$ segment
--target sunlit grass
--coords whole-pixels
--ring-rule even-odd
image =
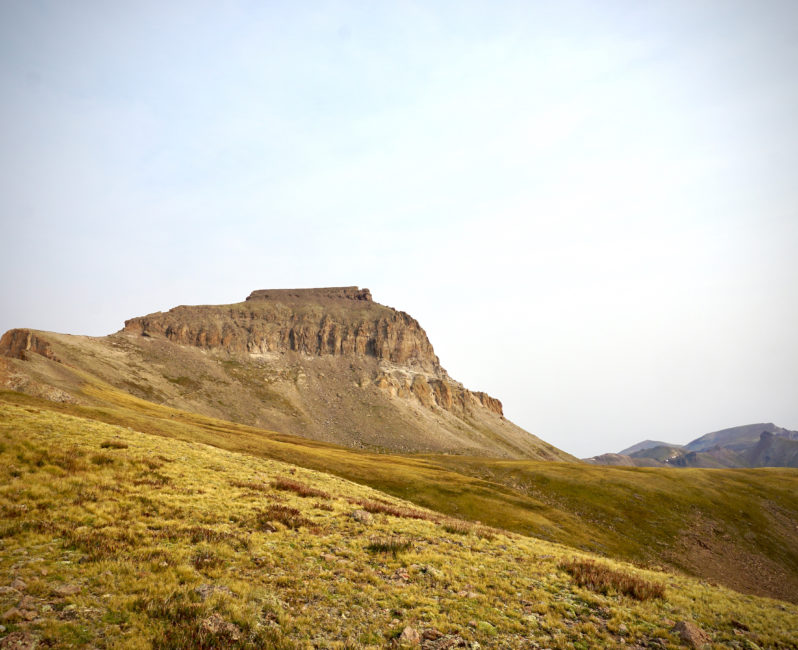
[[[530,641],[549,648],[616,647],[622,638],[631,645],[663,640],[667,647],[679,647],[669,621],[690,620],[709,632],[720,648],[744,639],[763,647],[791,647],[798,643],[795,606],[743,595],[677,575],[651,572],[604,559],[602,566],[632,579],[665,585],[664,597],[640,601],[623,595],[616,587],[598,593],[559,568],[576,557],[572,549],[442,516],[341,478],[266,459],[48,411],[0,404],[0,575],[23,580],[37,618],[5,623],[8,633],[35,633],[43,647],[187,648],[192,647],[385,647],[406,625],[489,647],[522,647]],[[271,483],[290,475],[292,480],[330,495],[316,502],[293,490],[276,490]],[[372,520],[366,524],[349,516],[364,503],[375,504]],[[20,604],[20,594],[0,592],[2,612]],[[107,440],[119,440],[128,446],[98,451]],[[106,454],[113,462],[92,462],[97,453]]]

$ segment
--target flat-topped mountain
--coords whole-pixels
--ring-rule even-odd
[[[421,325],[408,314],[374,302],[368,289],[353,287],[257,290],[240,303],[225,305],[182,306],[127,320],[121,332],[104,337],[85,337],[26,330],[10,330],[0,340],[0,354],[8,358],[0,367],[0,384],[29,393],[65,400],[90,401],[94,398],[85,390],[87,375],[154,402],[228,420],[358,448],[405,452],[430,452],[554,460],[574,460],[569,455],[544,442],[504,418],[501,402],[483,392],[469,390],[447,375]]]

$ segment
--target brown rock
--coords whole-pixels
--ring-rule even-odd
[[[21,578],[17,578],[11,583],[10,587],[18,591],[26,591],[27,585]]]
[[[418,646],[421,642],[421,637],[418,631],[410,626],[406,626],[399,637],[399,641],[400,645]]]
[[[1,615],[0,616],[0,620],[7,622],[11,622],[22,619],[22,612],[17,608],[15,607],[8,610]]]
[[[360,509],[351,512],[351,516],[356,522],[367,524],[371,523],[373,518],[370,512]]]
[[[65,584],[57,587],[53,590],[54,594],[60,597],[65,597],[78,594],[81,590],[81,587],[75,584]]]
[[[686,621],[680,621],[671,629],[678,634],[682,642],[694,648],[700,648],[711,641],[710,636],[692,622]]]

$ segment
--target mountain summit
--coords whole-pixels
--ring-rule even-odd
[[[242,302],[228,305],[183,306],[127,320],[121,332],[98,338],[11,329],[0,340],[0,354],[10,359],[0,366],[0,383],[13,388],[58,399],[90,401],[84,373],[141,398],[198,413],[352,447],[398,452],[450,453],[547,460],[574,460],[571,456],[544,442],[504,418],[501,401],[482,392],[469,390],[447,375],[421,325],[407,313],[374,302],[369,290],[352,287],[255,290]]]

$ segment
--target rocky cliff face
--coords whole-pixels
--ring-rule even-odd
[[[502,402],[482,392],[471,392],[450,378],[442,367],[425,332],[416,320],[406,313],[373,302],[369,290],[355,287],[334,287],[311,289],[258,290],[252,292],[244,303],[226,306],[177,307],[166,312],[130,319],[125,322],[124,332],[149,337],[163,337],[175,343],[207,349],[216,349],[235,354],[263,354],[292,352],[311,356],[370,357],[382,362],[381,370],[374,380],[376,385],[393,396],[417,400],[428,409],[436,406],[455,413],[467,413],[474,408],[483,408],[502,416]]]
[[[441,376],[445,374],[424,331],[415,319],[404,313],[374,303],[368,290],[349,287],[326,289],[262,290],[253,292],[244,303],[225,307],[177,307],[165,313],[157,313],[125,321],[124,331],[145,336],[160,336],[179,344],[221,349],[228,352],[258,354],[289,351],[318,356],[367,356]]]

